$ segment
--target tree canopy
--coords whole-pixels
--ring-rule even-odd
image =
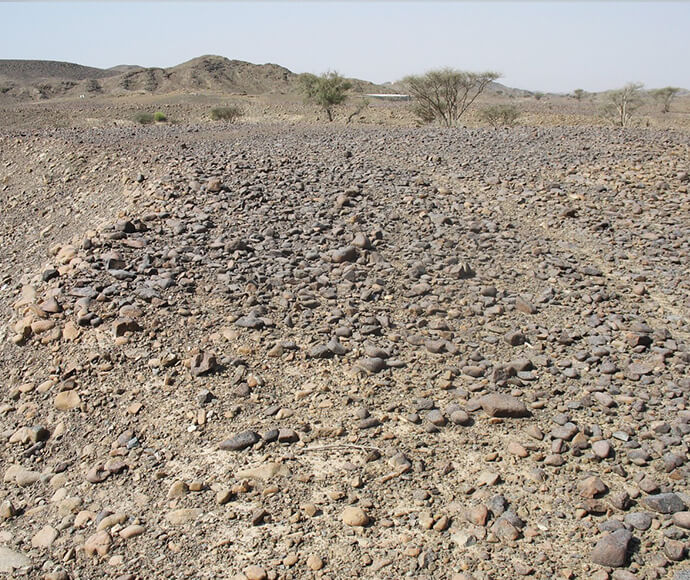
[[[348,96],[348,92],[351,87],[351,83],[334,71],[330,71],[319,76],[308,73],[301,74],[299,78],[300,85],[308,101],[315,103],[325,111],[328,117],[329,121],[333,121],[333,109],[347,100]]]
[[[490,82],[500,78],[500,74],[493,72],[487,72],[477,73],[445,68],[443,69],[430,71],[423,75],[406,77],[403,82],[414,101],[413,107],[416,114],[423,122],[430,122],[434,120],[447,127],[454,126]]]

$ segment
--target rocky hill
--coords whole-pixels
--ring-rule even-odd
[[[252,95],[282,93],[296,91],[295,80],[297,75],[286,68],[275,64],[256,64],[207,54],[170,68],[145,68],[129,65],[122,65],[105,70],[66,63],[43,61],[0,61],[0,95],[17,99],[42,99],[66,96],[75,97],[92,94],[116,96],[131,94],[167,94],[181,92],[214,92]],[[353,79],[353,85],[358,92],[374,91],[377,86],[370,82]]]
[[[49,80],[70,81],[80,81],[88,79],[99,79],[120,74],[120,71],[113,69],[107,70],[66,62],[34,60],[12,60],[0,59],[0,79],[20,83],[30,83]]]

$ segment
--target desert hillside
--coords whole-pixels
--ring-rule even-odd
[[[199,91],[232,94],[266,95],[298,91],[295,85],[296,74],[276,64],[256,64],[207,54],[170,68],[145,68],[131,65],[122,65],[105,70],[68,63],[41,61],[0,60],[0,98],[24,100],[88,96],[121,96],[131,94],[148,94],[195,93]],[[384,90],[369,82],[353,79],[354,89],[359,92]]]
[[[79,81],[87,79],[98,79],[119,74],[117,70],[105,70],[72,63],[53,61],[31,60],[6,60],[0,59],[0,79],[7,81],[13,81],[21,83],[27,83],[49,79]]]

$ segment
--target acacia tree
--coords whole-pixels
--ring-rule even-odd
[[[630,126],[635,112],[642,104],[642,97],[640,92],[643,86],[641,83],[629,83],[622,88],[617,90],[611,91],[607,94],[607,102],[604,107],[604,114],[617,126],[625,128]]]
[[[413,110],[422,121],[427,123],[435,120],[447,127],[453,126],[483,91],[489,83],[499,78],[500,74],[493,72],[474,73],[448,68],[430,71],[420,76],[409,76],[403,79],[403,83],[414,100]]]
[[[573,96],[578,102],[582,100],[586,94],[584,90],[580,88],[573,90]]]
[[[669,86],[651,91],[652,97],[657,101],[661,103],[663,113],[668,113],[670,110],[670,106],[671,102],[676,95],[680,90],[678,87],[673,87]]]
[[[308,101],[315,103],[319,106],[326,112],[329,122],[333,121],[333,108],[345,102],[348,96],[347,92],[351,87],[351,83],[334,71],[330,71],[319,76],[308,73],[300,74],[299,81],[300,85]]]

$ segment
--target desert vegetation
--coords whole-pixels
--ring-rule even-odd
[[[230,123],[234,123],[242,117],[244,113],[242,109],[237,105],[225,105],[227,106],[216,107],[212,108],[209,114],[210,118],[215,121],[225,121]]]
[[[480,112],[480,118],[492,126],[496,127],[500,126],[511,127],[516,124],[520,116],[520,112],[515,106],[503,104],[504,105],[495,105],[484,108]]]
[[[677,87],[668,86],[663,88],[652,90],[651,95],[655,101],[661,105],[661,111],[664,113],[669,113],[671,109],[671,103],[680,91],[681,90]]]
[[[446,68],[430,71],[423,75],[407,77],[401,82],[414,100],[413,109],[415,114],[422,122],[427,123],[435,121],[446,127],[453,127],[484,90],[490,82],[494,81],[501,76],[497,73],[492,72],[474,73]]]
[[[319,76],[307,73],[300,75],[299,80],[300,86],[306,97],[307,101],[318,105],[326,114],[329,122],[332,122],[334,118],[334,109],[345,102],[348,97],[348,92],[352,86],[351,82],[334,71],[329,71]]]
[[[154,114],[147,112],[139,111],[134,116],[134,121],[142,125],[146,125],[154,123],[155,119]]]
[[[603,113],[607,119],[615,125],[623,128],[631,126],[636,113],[643,103],[643,97],[641,91],[643,84],[639,83],[629,83],[622,88],[608,92],[606,96],[606,101],[603,107]]]

